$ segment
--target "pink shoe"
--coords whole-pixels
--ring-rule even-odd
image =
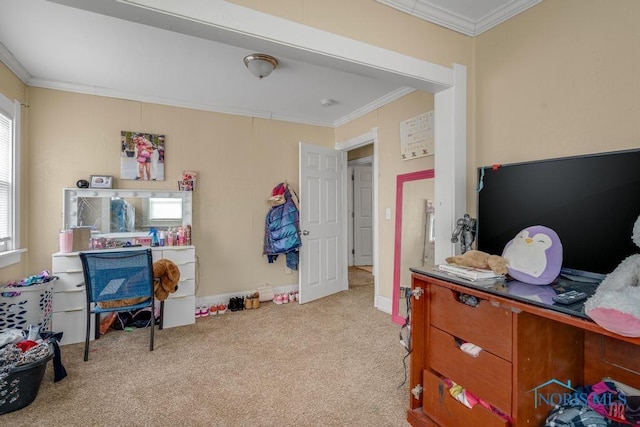
[[[281,305],[283,302],[283,298],[281,294],[277,294],[274,298],[273,302],[276,304]]]
[[[208,307],[203,305],[203,306],[200,307],[201,317],[208,317],[209,315],[209,309]]]
[[[289,301],[289,296],[286,292],[285,294],[282,294],[282,302],[283,304],[287,304]]]
[[[199,306],[197,306],[195,310],[195,318],[200,318],[202,314],[201,311],[201,307]]]

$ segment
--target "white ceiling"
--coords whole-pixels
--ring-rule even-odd
[[[0,0],[0,59],[27,84],[33,86],[157,103],[218,112],[334,127],[345,123],[415,90],[405,85],[402,76],[394,76],[335,60],[271,43],[267,40],[246,37],[230,31],[203,25],[190,19],[150,9],[126,0]],[[449,17],[464,17],[475,29],[486,26],[485,21],[492,11],[509,11],[500,15],[501,22],[514,14],[514,6],[528,7],[542,0],[448,0],[432,1],[376,0],[443,26],[443,11],[446,6]],[[242,61],[243,57],[256,51],[275,55],[281,65],[269,76],[260,80],[249,73]],[[206,0],[216,13],[240,13],[244,8],[219,0]],[[336,101],[330,108],[320,105],[323,98]],[[428,14],[435,7],[440,14]]]

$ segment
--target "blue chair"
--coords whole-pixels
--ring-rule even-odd
[[[150,351],[154,350],[154,326],[155,322],[154,309],[155,302],[154,293],[154,281],[151,249],[133,250],[112,251],[108,250],[80,252],[79,256],[82,262],[87,306],[86,332],[84,356],[84,361],[88,360],[89,348],[91,315],[95,315],[95,340],[100,338],[100,314],[114,312],[133,311],[148,307],[151,311],[150,334]]]

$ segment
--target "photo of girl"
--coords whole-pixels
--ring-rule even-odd
[[[136,180],[164,180],[165,139],[164,135],[151,134],[139,132],[121,131],[121,179]]]

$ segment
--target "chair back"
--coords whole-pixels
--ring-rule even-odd
[[[150,248],[142,250],[110,251],[102,251],[80,252],[86,289],[87,303],[101,303],[109,301],[121,301],[122,303],[114,306],[110,304],[110,308],[129,306],[138,303],[143,299],[153,298],[154,289],[152,256]]]

